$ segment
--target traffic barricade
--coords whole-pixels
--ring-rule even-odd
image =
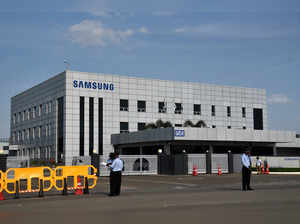
[[[4,188],[3,185],[4,187],[4,174],[0,169],[0,192],[2,192]]]
[[[53,186],[53,171],[48,167],[34,167],[30,168],[11,168],[6,171],[4,181],[4,188],[8,194],[15,194],[15,198],[19,198],[19,194],[22,193],[39,192],[39,196],[42,197],[46,191],[50,191]]]
[[[63,195],[67,195],[68,191],[72,190],[83,189],[85,194],[89,194],[89,189],[91,189],[95,187],[97,182],[97,175],[96,177],[97,170],[94,166],[90,165],[85,165],[87,166],[58,166],[54,171],[53,176],[53,180],[54,186],[58,191],[62,191]]]

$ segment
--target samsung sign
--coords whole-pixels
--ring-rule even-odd
[[[183,130],[173,130],[175,131],[174,135],[176,136],[174,137],[184,137],[185,135],[185,131]]]
[[[79,88],[99,90],[114,91],[114,84],[112,83],[106,83],[91,81],[85,81],[77,80],[73,80],[73,87],[75,88]]]

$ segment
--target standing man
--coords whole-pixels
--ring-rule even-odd
[[[249,190],[253,190],[250,186],[251,169],[251,165],[250,150],[247,149],[245,153],[243,153],[241,158],[242,166],[242,190],[244,191]]]
[[[110,164],[111,172],[111,191],[109,195],[110,196],[119,196],[120,194],[121,185],[121,181],[123,165],[123,161],[119,158],[119,154],[117,153],[115,153],[114,159],[111,165]]]
[[[110,167],[112,164],[115,157],[115,154],[111,152],[109,155],[109,159],[107,161],[106,166],[110,168]],[[111,195],[113,191],[112,186],[113,188],[112,175],[112,169],[110,169],[109,184],[110,182],[110,193]]]

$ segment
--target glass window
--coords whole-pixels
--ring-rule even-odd
[[[182,105],[181,103],[175,103],[175,112],[174,110],[175,114],[181,114],[183,110]]]
[[[201,105],[199,104],[194,104],[194,115],[201,115]]]
[[[42,112],[42,104],[40,104],[39,109],[39,116],[41,116]]]
[[[212,125],[212,128],[216,128],[216,125]]]
[[[229,106],[227,106],[227,117],[231,117],[231,107]]]
[[[175,127],[182,127],[184,125],[180,124],[175,124]]]
[[[215,111],[215,105],[212,105],[211,108],[211,116],[215,116],[216,112]]]
[[[231,129],[231,126],[227,126],[228,129]]]
[[[144,130],[146,125],[146,123],[138,123],[138,131]]]
[[[129,130],[128,126],[128,122],[120,122],[120,133],[127,133]]]
[[[128,100],[126,99],[120,99],[120,111],[128,111]]]
[[[167,111],[165,102],[159,102],[158,105],[159,110],[157,111],[160,113],[166,113],[166,111]]]
[[[137,102],[138,106],[137,111],[140,112],[146,112],[146,101],[139,101]]]
[[[246,116],[246,108],[244,107],[242,107],[242,117],[245,118]]]

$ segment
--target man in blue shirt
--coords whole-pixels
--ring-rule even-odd
[[[119,154],[115,152],[114,159],[111,165],[109,165],[109,166],[111,170],[111,191],[109,195],[110,196],[119,196],[120,194],[121,185],[121,181],[123,165],[123,161],[119,158]]]
[[[250,186],[251,169],[251,165],[250,150],[246,150],[244,154],[243,152],[241,159],[242,165],[242,190],[244,191],[249,190],[253,190]]]

